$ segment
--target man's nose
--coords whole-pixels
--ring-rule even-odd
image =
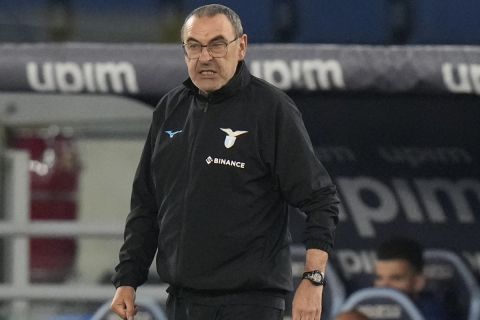
[[[199,55],[199,60],[206,61],[208,61],[212,59],[212,57],[209,52],[207,47],[202,47],[201,50],[200,57]]]

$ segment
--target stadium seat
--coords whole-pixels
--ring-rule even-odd
[[[324,290],[322,308],[322,320],[331,319],[340,309],[345,299],[345,291],[344,286],[332,264],[328,264],[326,274],[327,283]],[[292,270],[294,282],[294,288],[296,288],[301,280],[304,269],[305,259],[305,248],[299,245],[291,247],[292,263]],[[291,315],[291,304],[293,297],[293,292],[287,298],[286,314]]]
[[[479,17],[480,13],[480,2],[477,0],[462,0],[461,3],[449,0],[417,0],[415,3],[415,15],[414,30],[410,43],[415,44],[480,44],[480,21]]]
[[[427,278],[427,288],[445,302],[445,305],[452,319],[459,319],[476,320],[480,319],[480,290],[472,271],[467,266],[455,253],[446,250],[434,249],[425,250],[425,274]]]
[[[135,317],[136,320],[168,320],[165,314],[159,306],[153,300],[143,299],[137,299],[136,303],[137,305],[138,311]],[[111,300],[103,304],[95,313],[90,320],[107,320],[120,319],[110,309]]]
[[[424,320],[424,317],[422,316],[417,308],[407,296],[397,290],[385,288],[365,288],[355,292],[347,298],[340,311],[346,311],[356,309],[365,314],[369,319],[380,320],[392,320],[396,319],[401,320]]]
[[[383,44],[387,43],[390,36],[387,6],[386,2],[382,0],[359,1],[341,0],[332,1],[326,0],[313,1],[307,0],[299,0],[298,5],[299,23],[297,36],[293,42],[308,43],[334,43],[357,44]]]

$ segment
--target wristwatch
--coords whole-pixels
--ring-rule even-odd
[[[313,285],[318,286],[324,286],[326,283],[324,273],[318,270],[314,270],[312,271],[303,273],[302,278],[302,279],[306,279],[310,281]]]

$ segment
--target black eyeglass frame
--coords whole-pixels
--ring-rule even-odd
[[[182,43],[182,47],[184,52],[184,55],[189,59],[196,59],[200,57],[204,48],[208,49],[207,50],[207,53],[213,58],[221,58],[226,56],[228,52],[228,46],[240,38],[239,35],[232,40],[223,44],[225,45],[225,52],[224,54],[220,56],[212,54],[211,49],[208,48],[213,44],[211,43],[206,44],[208,45],[203,45],[199,43],[198,43],[200,47],[199,55],[195,57],[189,57],[186,47],[189,43]]]

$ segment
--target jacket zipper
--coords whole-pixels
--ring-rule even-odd
[[[178,273],[183,261],[182,250],[185,231],[186,211],[186,202],[187,196],[190,190],[189,186],[192,169],[193,150],[196,145],[198,136],[198,132],[200,132],[203,127],[204,121],[204,115],[208,109],[209,102],[208,99],[203,107],[200,107],[202,111],[197,120],[195,117],[195,111],[192,117],[194,122],[198,122],[198,126],[194,128],[193,140],[189,147],[187,157],[187,166],[186,173],[185,190],[183,194],[183,205],[180,236],[179,241],[177,248],[177,263],[175,281],[178,282],[179,278]],[[180,276],[181,283],[183,281],[181,274]]]

